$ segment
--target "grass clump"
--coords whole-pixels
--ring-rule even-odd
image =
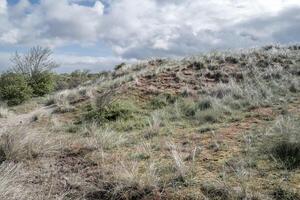
[[[208,109],[210,110],[202,111],[197,111],[197,114],[196,112],[195,116],[197,120],[200,124],[205,123],[215,123],[219,121],[220,115],[221,115],[219,111],[214,109]]]
[[[200,108],[198,109],[202,111],[207,110],[211,108],[212,108],[212,103],[210,99],[203,99],[201,100],[197,103],[197,107]]]
[[[218,122],[220,117],[221,117],[222,111],[213,105],[213,101],[210,99],[203,99],[199,101],[195,101],[187,99],[184,99],[181,103],[181,111],[185,117],[196,120],[197,122],[201,124],[206,123],[214,123]]]
[[[201,185],[201,190],[205,196],[212,200],[227,200],[231,199],[230,196],[230,192],[228,188],[227,188],[223,185],[219,183],[209,182],[208,182]]]
[[[300,127],[300,121],[298,118],[290,117],[282,117],[277,120],[274,126],[271,130],[267,139],[263,145],[265,146],[269,146],[267,153],[272,158],[289,170],[299,168],[300,166],[300,137],[299,133]]]
[[[275,158],[279,159],[284,165],[286,167],[289,169],[291,169],[298,168],[300,165],[300,144],[297,140],[296,142],[285,140],[281,140],[283,141],[279,141],[272,146],[271,151]]]
[[[172,104],[176,101],[177,97],[171,94],[165,93],[166,94],[162,94],[155,97],[151,99],[149,103],[148,102],[148,107],[153,110],[161,109],[167,106],[168,105]]]
[[[158,112],[154,112],[156,113],[153,113],[151,117],[148,121],[149,126],[144,134],[144,137],[147,139],[149,139],[153,137],[158,135],[160,131],[162,125],[161,118],[160,114]]]
[[[84,136],[92,138],[96,145],[101,148],[105,150],[107,150],[118,146],[124,143],[126,140],[122,134],[118,132],[113,131],[109,129],[104,129],[100,127],[97,123],[93,123],[91,124],[87,124],[82,127],[81,134],[82,132]]]
[[[23,129],[19,128],[20,129],[12,129],[6,132],[1,136],[0,145],[0,150],[3,158],[10,161],[18,161],[34,159],[40,155],[44,155],[50,153],[56,152],[60,145],[54,144],[50,140],[50,134],[42,134],[38,132],[32,132],[27,129]]]

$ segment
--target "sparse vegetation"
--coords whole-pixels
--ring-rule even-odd
[[[147,61],[136,64],[120,64],[113,72],[101,75],[77,71],[71,74],[52,74],[57,85],[54,93],[49,94],[53,88],[41,74],[36,72],[39,82],[30,82],[28,74],[20,71],[4,73],[0,91],[1,95],[14,91],[11,98],[13,103],[9,103],[8,95],[1,97],[9,106],[22,103],[34,95],[39,96],[48,95],[22,105],[6,108],[5,102],[0,104],[0,199],[6,194],[9,199],[33,199],[37,194],[39,199],[84,199],[88,200],[105,199],[242,199],[300,199],[298,190],[300,158],[299,117],[299,77],[298,68],[300,51],[284,47],[269,47],[264,49],[245,50],[240,53],[224,52],[214,52],[206,55],[187,58],[181,60],[161,59]],[[16,191],[25,191],[22,195],[12,192],[14,187]],[[28,109],[33,101],[35,106]],[[7,114],[13,112],[14,116]]]

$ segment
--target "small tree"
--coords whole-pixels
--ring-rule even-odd
[[[24,101],[29,99],[32,95],[32,91],[31,87],[29,87],[23,75],[10,72],[6,73],[5,73],[0,76],[0,99],[6,101],[9,106],[17,105],[24,102]]]
[[[41,96],[49,93],[53,90],[54,86],[54,82],[53,77],[51,71],[59,65],[51,59],[52,52],[49,48],[45,48],[38,46],[30,49],[26,54],[22,55],[16,52],[14,56],[11,59],[12,64],[12,69],[15,73],[24,75],[28,82],[30,87],[31,86],[33,90],[33,95]]]
[[[13,64],[12,68],[14,72],[22,74],[26,76],[32,77],[37,74],[40,74],[45,72],[49,72],[54,69],[58,67],[58,64],[51,59],[52,52],[49,48],[45,48],[38,46],[31,48],[27,53],[21,56],[17,51],[14,56],[10,59]]]

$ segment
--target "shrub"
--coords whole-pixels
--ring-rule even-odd
[[[9,106],[17,105],[29,99],[32,95],[32,88],[28,85],[24,76],[23,75],[10,72],[1,75],[0,80],[0,97],[1,99],[6,101]]]
[[[135,106],[131,103],[126,101],[118,101],[110,104],[106,106],[97,108],[95,109],[91,107],[93,106],[88,106],[88,112],[84,114],[84,119],[87,121],[95,121],[104,123],[112,121],[123,120],[127,120],[134,117],[133,115],[137,110]]]
[[[34,74],[29,80],[29,85],[33,90],[33,94],[37,96],[43,96],[53,91],[54,87],[54,82],[52,73],[44,72],[42,73]]]
[[[45,48],[38,46],[32,48],[27,52],[22,55],[17,53],[11,58],[12,66],[12,71],[18,74],[22,74],[26,79],[33,90],[33,94],[37,96],[42,96],[49,93],[53,90],[54,86],[54,81],[51,72],[54,68],[58,67],[58,64],[52,60],[51,55],[52,57],[52,52],[49,48]]]

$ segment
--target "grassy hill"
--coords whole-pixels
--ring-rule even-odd
[[[121,64],[113,72],[104,74],[96,81],[83,83],[77,88],[60,91],[43,98],[37,98],[18,106],[8,108],[0,107],[0,199],[84,199],[88,200],[105,199],[270,199],[300,199],[300,46],[295,45],[287,47],[270,46],[238,52],[218,52],[185,58],[180,60],[160,59],[145,61],[133,65]]]

